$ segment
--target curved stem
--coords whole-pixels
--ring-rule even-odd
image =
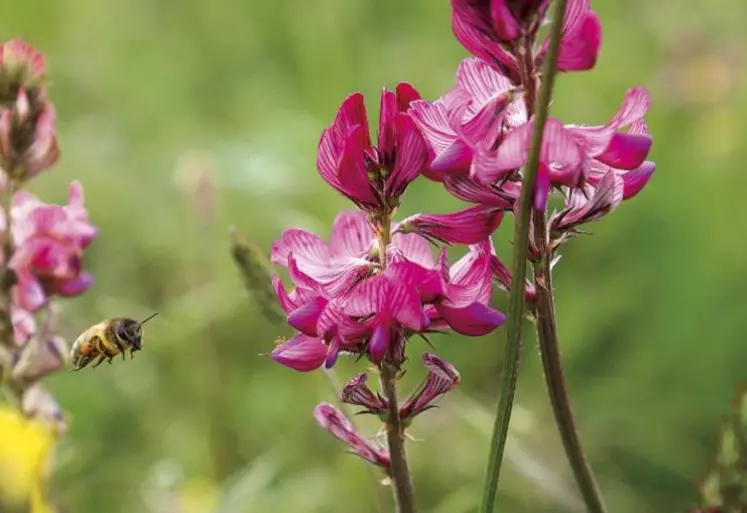
[[[417,508],[415,502],[414,489],[405,451],[404,438],[404,432],[399,415],[399,409],[396,386],[396,379],[397,369],[385,363],[381,367],[381,377],[382,389],[388,402],[388,420],[386,424],[386,432],[391,461],[391,475],[393,483],[398,513],[417,513]]]
[[[521,335],[524,312],[524,281],[526,277],[527,259],[532,198],[539,164],[540,151],[544,129],[547,119],[556,69],[556,64],[567,0],[556,0],[555,11],[548,52],[545,59],[542,81],[534,121],[532,140],[527,162],[524,171],[524,180],[515,224],[514,249],[512,267],[512,282],[504,361],[501,383],[501,393],[494,425],[481,508],[481,513],[493,513],[502,462],[515,393],[521,354]]]
[[[552,290],[551,262],[552,252],[547,247],[546,221],[544,212],[535,212],[534,228],[536,238],[539,242],[542,259],[534,265],[535,284],[537,293],[535,312],[537,332],[544,371],[545,379],[553,411],[567,457],[572,468],[576,482],[589,511],[593,513],[606,513],[606,507],[592,470],[583,451],[573,415],[560,358]]]

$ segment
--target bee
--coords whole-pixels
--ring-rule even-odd
[[[142,349],[142,325],[156,316],[158,311],[140,322],[129,318],[114,318],[103,321],[89,328],[77,337],[71,349],[71,360],[75,371],[83,369],[95,360],[93,368],[98,367],[105,359],[111,364],[114,357],[120,353],[125,360],[125,352],[129,349],[131,358],[135,358],[133,353]]]

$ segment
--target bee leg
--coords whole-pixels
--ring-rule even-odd
[[[107,357],[106,355],[100,355],[94,364],[92,368],[95,368],[99,366]]]

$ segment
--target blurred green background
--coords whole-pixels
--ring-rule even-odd
[[[321,181],[315,169],[315,150],[322,128],[331,121],[341,100],[355,89],[365,93],[374,118],[381,86],[408,80],[430,99],[452,87],[455,67],[466,54],[451,35],[449,2],[425,0],[277,0],[273,1],[27,0],[3,5],[0,37],[24,37],[47,54],[52,97],[58,110],[62,157],[60,164],[32,188],[46,201],[63,202],[69,181],[83,181],[91,214],[101,231],[86,260],[98,280],[86,296],[63,303],[61,333],[70,338],[99,319],[118,315],[141,317],[157,309],[163,314],[146,327],[146,350],[133,360],[81,373],[61,373],[46,382],[73,420],[57,454],[51,494],[66,511],[78,513],[210,513],[222,501],[222,513],[391,512],[387,490],[373,485],[372,475],[312,420],[314,404],[334,397],[323,372],[299,375],[262,356],[287,329],[264,320],[245,291],[228,253],[227,228],[233,224],[266,249],[285,227],[296,225],[327,235],[334,215],[349,204]],[[647,119],[655,140],[651,157],[659,167],[646,191],[567,246],[556,272],[559,329],[568,379],[582,437],[612,511],[676,511],[693,503],[693,479],[705,473],[717,425],[747,367],[745,202],[747,148],[746,5],[742,0],[663,2],[598,0],[592,3],[605,24],[602,51],[594,72],[560,77],[552,112],[568,123],[603,123],[611,117],[627,88],[639,84],[650,89],[655,103]],[[422,511],[437,513],[473,512],[480,493],[505,337],[504,330],[483,339],[440,338],[437,351],[462,370],[463,386],[415,424],[409,449]],[[548,406],[534,337],[528,330],[516,409],[501,487],[502,512],[581,511]],[[405,212],[454,210],[458,205],[438,185],[423,180],[407,191]],[[428,347],[415,340],[405,388],[423,376],[416,355]],[[495,238],[499,254],[510,259],[509,225]],[[343,381],[364,367],[347,361],[336,368]],[[364,432],[374,435],[377,425],[363,421]]]

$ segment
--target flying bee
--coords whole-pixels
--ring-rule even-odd
[[[103,321],[87,329],[76,339],[71,349],[72,370],[81,370],[95,360],[93,369],[106,360],[111,364],[113,358],[118,354],[122,354],[122,359],[125,360],[125,353],[128,349],[132,360],[135,352],[142,349],[143,324],[158,315],[158,311],[140,322],[129,318],[114,318]]]

